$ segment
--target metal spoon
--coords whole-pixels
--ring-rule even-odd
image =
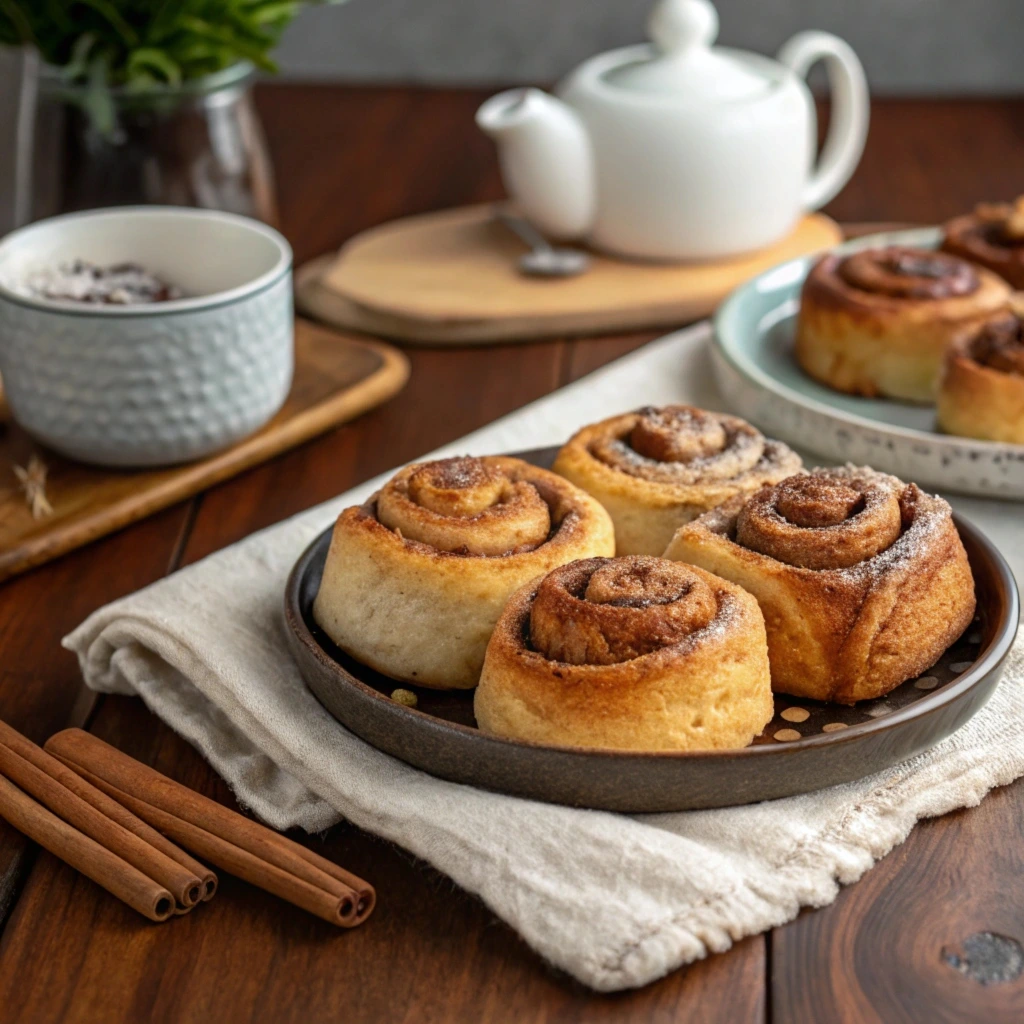
[[[589,268],[591,260],[588,254],[577,249],[565,247],[554,247],[525,219],[500,211],[497,218],[529,247],[530,251],[521,256],[518,265],[520,272],[525,275],[543,277],[568,277],[582,274]]]

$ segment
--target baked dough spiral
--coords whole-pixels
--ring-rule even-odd
[[[640,750],[702,750],[747,746],[771,719],[773,711],[764,623],[756,601],[740,588],[701,569],[648,556],[584,559],[559,568],[521,588],[509,601],[492,635],[473,705],[479,727],[486,733],[551,745]]]
[[[783,443],[766,439],[758,430],[740,418],[683,405],[648,407],[590,425],[577,432],[558,454],[552,469],[594,496],[607,509],[615,525],[617,554],[661,555],[678,527],[737,493],[752,492],[764,484],[781,479],[801,468],[801,459]]]
[[[973,213],[955,218],[945,225],[942,247],[945,251],[978,264],[998,274],[1015,289],[1024,291],[1024,195],[1012,203],[980,203]]]
[[[314,619],[338,646],[365,664],[393,678],[432,688],[471,688],[477,683],[488,639],[508,597],[524,583],[561,564],[580,558],[614,553],[614,534],[608,515],[595,500],[555,474],[511,457],[454,458],[412,465],[400,471],[362,506],[345,509],[337,519],[314,608]]]
[[[796,333],[796,359],[808,375],[839,391],[868,396],[885,396],[915,402],[933,402],[944,355],[954,335],[966,326],[977,323],[1005,305],[1010,289],[998,275],[946,253],[895,246],[864,250],[845,256],[830,254],[816,262],[804,283]]]
[[[665,556],[697,565],[739,584],[757,598],[766,621],[773,690],[794,695],[848,704],[882,695],[933,665],[971,622],[975,607],[974,581],[948,503],[896,478],[867,468],[849,466],[838,469],[817,469],[763,489],[749,499],[736,498],[679,529]]]
[[[1024,445],[1024,321],[1019,313],[1008,312],[993,318],[955,340],[948,353],[937,402],[937,420],[939,429],[951,434],[981,439]]]

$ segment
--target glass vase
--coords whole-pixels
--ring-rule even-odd
[[[270,159],[251,95],[253,68],[240,63],[221,72],[174,86],[163,86],[143,92],[114,89],[95,90],[83,85],[67,85],[54,68],[40,67],[36,80],[35,115],[19,133],[19,143],[28,172],[16,195],[16,219],[23,222],[64,212],[116,205],[165,204],[217,209],[247,215],[275,225],[278,220]]]

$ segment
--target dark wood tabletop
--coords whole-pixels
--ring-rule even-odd
[[[963,969],[964,942],[986,932],[1024,942],[1024,782],[991,793],[979,807],[927,822],[834,903],[634,992],[597,996],[545,964],[477,900],[404,851],[346,824],[305,842],[376,885],[380,898],[375,916],[362,928],[344,933],[239,881],[224,877],[219,897],[199,913],[156,927],[45,852],[39,853],[0,821],[0,1021],[346,1021],[547,1021],[1024,1021],[1024,982],[1010,942],[992,962]],[[259,529],[472,430],[647,342],[652,334],[631,335],[462,350],[412,349],[412,379],[403,394],[358,420],[200,496],[0,587],[0,716],[40,742],[60,727],[79,723],[165,774],[234,806],[232,794],[195,751],[152,716],[140,700],[84,693],[75,659],[60,648],[60,639],[94,609]],[[498,197],[500,192],[493,147],[474,128],[472,116],[482,92],[266,85],[257,94],[278,173],[283,226],[299,262],[336,247],[359,230],[397,216]],[[1024,100],[876,101],[867,152],[852,182],[827,211],[842,221],[935,222],[987,200],[1024,192]]]

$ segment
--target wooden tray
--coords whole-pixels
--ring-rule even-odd
[[[338,254],[322,257],[300,268],[296,275],[297,303],[304,313],[339,327],[379,335],[409,343],[463,345],[674,326],[705,316],[737,285],[782,261],[830,247],[842,240],[842,232],[834,222],[820,213],[806,216],[787,239],[757,254],[709,264],[661,264],[626,261],[595,254],[592,269],[577,278],[552,280],[523,277],[515,268],[524,247],[507,227],[495,222],[493,204],[444,211],[399,220],[364,232],[347,243]]]
[[[404,386],[409,374],[408,360],[398,351],[380,342],[348,337],[301,319],[296,324],[296,360],[294,380],[284,407],[266,427],[233,447],[198,462],[153,470],[117,470],[91,467],[69,461],[37,445],[11,420],[0,425],[0,580],[47,561],[194,494],[270,458],[356,416],[391,397]],[[12,467],[25,466],[36,453],[48,467],[46,494],[54,513],[40,519],[33,519]]]
[[[546,746],[488,736],[478,731],[473,714],[473,691],[437,691],[400,684],[364,666],[337,648],[315,623],[311,612],[332,535],[329,528],[302,554],[289,579],[285,595],[286,637],[308,687],[335,718],[372,745],[440,778],[538,800],[622,812],[662,812],[735,805],[789,796],[855,780],[904,760],[942,740],[965,723],[991,697],[1018,628],[1019,600],[1011,571],[997,549],[974,526],[954,516],[974,573],[978,600],[977,620],[922,678],[906,682],[883,698],[847,707],[776,694],[774,719],[749,748],[706,752],[625,752]],[[418,692],[418,709],[409,708],[388,698],[398,685]],[[551,465],[556,449],[519,453],[535,464]],[[781,713],[794,707],[808,713],[797,725]],[[822,727],[837,724],[844,728],[825,732]]]

